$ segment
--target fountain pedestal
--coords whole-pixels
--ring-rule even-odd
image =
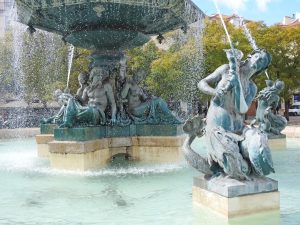
[[[48,143],[50,163],[51,167],[55,169],[74,170],[84,171],[103,167],[110,163],[113,156],[119,154],[125,154],[132,159],[146,162],[167,163],[172,163],[182,159],[181,152],[181,147],[184,140],[184,136],[174,137],[155,137],[151,136],[145,137],[140,137],[137,136],[133,137],[123,137],[105,138],[87,141],[53,141]]]
[[[42,134],[36,135],[37,151],[38,157],[45,158],[46,158],[50,156],[48,143],[54,141],[54,129],[57,128],[57,125],[53,124],[41,124],[40,127],[40,133]]]
[[[263,213],[269,211],[280,210],[280,195],[278,189],[278,182],[267,177],[259,178],[254,178],[250,181],[240,181],[228,178],[220,177],[212,178],[206,175],[201,175],[194,178],[193,193],[193,200],[194,202],[212,210],[228,219],[252,214]]]
[[[50,161],[51,167],[55,169],[74,170],[81,170],[81,171],[93,169],[105,166],[111,162],[112,157],[118,154],[124,154],[132,159],[146,162],[163,163],[173,163],[182,160],[181,148],[185,138],[182,134],[182,125],[130,125],[122,127],[116,126],[81,127],[77,128],[62,129],[53,127],[50,124],[49,128],[41,126],[41,135],[36,135],[36,141],[38,145],[38,155],[42,157],[49,157]],[[50,134],[51,130],[54,134]]]

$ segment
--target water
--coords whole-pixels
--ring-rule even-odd
[[[68,67],[67,82],[67,90],[69,87],[69,83],[71,71],[73,59],[74,53],[74,49],[75,49],[73,45],[70,45],[68,53]]]
[[[128,162],[116,163],[107,168],[93,172],[74,172],[58,171],[50,169],[48,160],[37,158],[35,141],[31,139],[24,140],[1,140],[0,148],[0,224],[72,224],[135,225],[192,225],[228,224],[220,221],[217,217],[207,216],[204,210],[192,205],[192,178],[198,173],[183,163],[154,165],[148,164]],[[300,146],[299,139],[288,139],[288,149],[281,151],[273,151],[274,162],[277,173],[270,177],[279,180],[281,196],[281,211],[280,216],[282,225],[295,225],[300,224],[300,181],[297,177],[300,166]],[[274,225],[261,218],[248,218],[246,222],[235,221],[230,224],[259,224]],[[196,143],[200,148],[202,144]]]

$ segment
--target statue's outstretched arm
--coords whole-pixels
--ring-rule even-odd
[[[229,68],[230,67],[226,64],[225,64],[216,69],[214,72],[203,79],[198,83],[198,86],[199,90],[206,94],[215,96],[216,95],[218,90],[215,88],[213,88],[209,85],[213,84],[217,84],[222,78],[222,76]]]

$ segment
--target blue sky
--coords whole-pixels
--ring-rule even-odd
[[[216,0],[222,13],[222,14],[229,15],[233,14],[235,12],[247,19],[258,21],[264,21],[267,25],[271,25],[276,23],[281,22],[284,16],[292,16],[293,13],[300,12],[300,0]],[[210,15],[216,13],[216,9],[212,0],[192,0],[206,15]]]

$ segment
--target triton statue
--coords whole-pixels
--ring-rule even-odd
[[[109,82],[105,82],[105,79],[108,78],[108,72],[102,68],[96,67],[92,69],[90,77],[91,82],[89,86],[83,92],[82,97],[76,96],[70,99],[66,107],[63,122],[60,126],[61,129],[67,127],[69,128],[79,124],[94,125],[104,125],[107,121],[107,116],[105,112],[109,104],[111,108],[111,122],[113,125],[116,121],[116,107],[114,95],[112,87]],[[83,106],[80,102],[84,102],[88,100],[87,106]]]
[[[206,122],[199,115],[187,121],[184,126],[184,131],[189,135],[184,146],[184,154],[187,160],[190,164],[201,172],[207,174],[223,174],[232,178],[240,180],[249,179],[250,175],[264,176],[274,171],[272,159],[267,140],[267,135],[259,129],[252,127],[246,127],[244,124],[244,115],[248,110],[257,92],[257,88],[252,79],[266,69],[269,65],[271,61],[271,55],[264,50],[260,49],[255,50],[245,61],[241,61],[243,56],[242,52],[236,49],[230,49],[225,52],[230,63],[221,66],[205,78],[200,81],[198,86],[201,91],[212,96],[213,96],[207,115]],[[196,136],[201,136],[205,134],[207,140],[208,156],[204,157],[195,152],[190,146]],[[211,86],[216,83],[216,87]]]

